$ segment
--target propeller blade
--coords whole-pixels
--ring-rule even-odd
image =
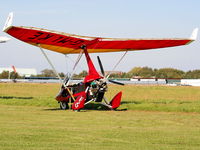
[[[115,84],[122,85],[124,86],[125,84],[120,82],[108,79],[108,81]]]
[[[102,75],[105,76],[105,74],[103,66],[99,56],[97,56],[98,61],[101,71]]]

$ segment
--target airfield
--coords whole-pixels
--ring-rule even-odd
[[[0,83],[0,132],[0,149],[47,149],[51,150],[55,149],[64,150],[83,149],[87,150],[94,149],[117,149],[165,150],[179,149],[184,150],[188,149],[197,150],[200,146],[200,87],[182,86],[164,86],[128,85],[124,86],[110,85],[107,97],[112,98],[115,93],[121,90],[123,91],[122,104],[117,111],[109,111],[97,104],[92,104],[80,112],[74,112],[71,110],[60,110],[56,100],[54,100],[60,86],[59,84],[55,83]]]

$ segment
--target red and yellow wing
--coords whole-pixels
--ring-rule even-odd
[[[129,39],[107,38],[103,38],[93,37],[81,36],[54,31],[43,29],[31,27],[22,27],[10,26],[5,30],[3,31],[18,39],[29,44],[42,47],[42,48],[46,49],[65,54],[69,54],[80,53],[81,48],[80,50],[81,45],[87,45],[87,48],[89,53],[112,52],[127,51],[144,50],[162,48],[186,45],[195,40],[193,39],[139,39]]]

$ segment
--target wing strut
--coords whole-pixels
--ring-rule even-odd
[[[50,60],[45,52],[40,46],[40,44],[38,44],[38,46],[40,49],[42,53],[48,62],[49,64],[52,68],[55,75],[59,78],[60,82],[61,83],[62,83],[62,79],[56,70],[54,66]]]

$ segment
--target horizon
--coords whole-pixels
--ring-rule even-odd
[[[113,70],[115,71],[109,70],[105,70],[105,72],[116,72],[127,73],[131,71],[132,69],[137,68],[144,68],[146,67],[152,69],[154,72],[154,70],[167,69],[173,69],[177,70],[182,71],[185,73],[190,72],[188,71],[193,71],[200,70],[200,69],[187,70],[183,70],[175,68],[166,68],[168,67],[164,68],[153,68],[146,66],[136,66],[134,67],[130,70],[125,72],[121,70]],[[42,73],[42,71],[47,70],[45,69],[52,70],[51,68],[45,68],[38,72],[39,71],[35,68],[26,68],[16,67],[14,66],[16,70],[17,73],[17,69],[35,69],[37,73],[37,75],[43,74]],[[10,67],[0,67],[0,71],[3,69],[7,69],[8,70],[4,70],[1,72],[0,73],[0,75],[3,71],[13,70],[12,66]],[[79,74],[84,71],[88,71],[87,70],[83,70],[80,72],[75,73],[75,74]],[[96,70],[99,72],[100,74],[100,70]],[[65,73],[63,72],[57,72],[60,73]]]

